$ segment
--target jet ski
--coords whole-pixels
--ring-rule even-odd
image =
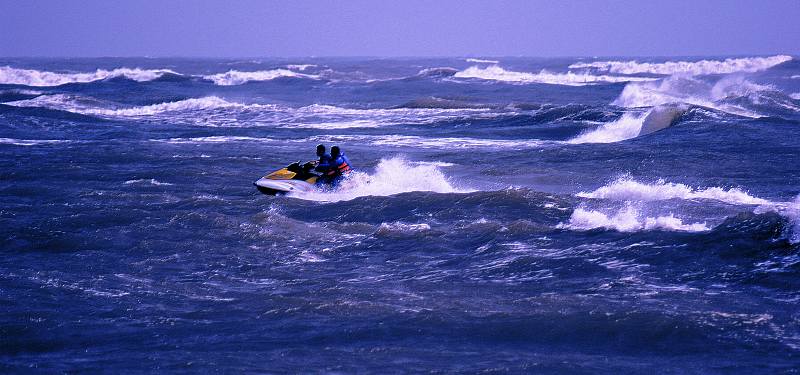
[[[311,172],[315,164],[313,161],[300,165],[300,160],[288,165],[288,166],[270,173],[254,182],[254,184],[260,192],[269,195],[277,195],[286,194],[292,192],[307,192],[315,189],[315,183],[320,176]]]

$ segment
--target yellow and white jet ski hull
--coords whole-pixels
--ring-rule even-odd
[[[312,174],[305,174],[302,178],[295,172],[291,171],[287,168],[283,168],[267,175],[254,182],[254,184],[260,192],[270,195],[276,195],[294,192],[306,192],[314,190],[317,176]]]

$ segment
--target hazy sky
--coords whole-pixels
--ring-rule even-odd
[[[0,56],[419,56],[516,56],[705,55],[800,54],[800,0],[739,1],[735,0],[623,1],[407,1],[399,0],[349,1],[301,0],[289,1],[140,1],[66,0],[30,1],[0,0]]]

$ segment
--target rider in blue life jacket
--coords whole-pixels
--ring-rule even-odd
[[[336,186],[342,179],[346,175],[352,170],[349,160],[341,151],[338,146],[333,146],[331,149],[331,159],[330,168],[318,179],[318,183],[330,184],[332,186]]]

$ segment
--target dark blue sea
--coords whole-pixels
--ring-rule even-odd
[[[0,373],[445,373],[632,374],[800,373],[800,60],[787,56],[722,56],[702,58],[422,58],[172,59],[168,58],[0,59]],[[259,193],[252,182],[290,162],[312,160],[316,144],[339,145],[357,169],[337,189],[275,197]]]

